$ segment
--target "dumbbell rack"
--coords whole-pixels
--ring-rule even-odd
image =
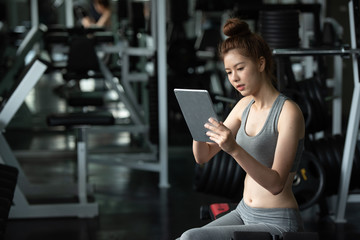
[[[351,0],[349,3],[349,15],[351,39],[351,49],[342,48],[332,49],[274,49],[273,54],[276,56],[294,56],[329,55],[335,56],[337,63],[341,63],[341,57],[346,56],[352,56],[353,75],[354,87],[346,133],[344,149],[342,159],[339,188],[337,197],[336,212],[333,218],[335,222],[340,223],[346,222],[345,215],[346,203],[351,202],[356,203],[360,202],[360,194],[349,194],[349,188],[355,150],[356,145],[358,138],[358,133],[360,118],[360,88],[359,67],[358,58],[360,54],[359,46],[357,46],[357,29],[359,28],[360,16],[359,2]],[[341,99],[339,97],[334,104],[333,120],[333,133],[340,133],[341,125]],[[341,96],[341,75],[337,71],[335,80],[335,84],[337,91],[336,97]]]

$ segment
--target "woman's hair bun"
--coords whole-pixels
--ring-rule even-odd
[[[227,20],[223,28],[223,32],[226,36],[230,37],[238,35],[239,36],[245,36],[251,34],[251,32],[249,28],[249,25],[244,21],[238,18],[231,18]]]

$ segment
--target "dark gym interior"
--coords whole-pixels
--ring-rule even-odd
[[[86,28],[80,24],[83,17],[92,15],[95,20],[101,17],[91,0],[0,0],[0,239],[7,240],[63,239],[74,240],[116,240],[120,239],[149,240],[177,239],[187,229],[203,226],[214,218],[210,206],[233,206],[241,200],[242,182],[245,172],[226,154],[221,152],[203,167],[195,163],[192,151],[192,138],[173,92],[174,88],[204,89],[209,91],[217,115],[223,120],[241,96],[229,85],[222,64],[217,55],[217,46],[224,38],[220,28],[229,16],[237,16],[243,19],[267,41],[273,52],[279,91],[295,100],[303,111],[306,127],[305,151],[292,187],[308,233],[315,233],[318,240],[343,240],[360,239],[360,146],[358,142],[360,86],[358,57],[360,53],[360,0],[329,1],[325,0],[224,0],[110,0],[111,17],[109,25]],[[267,21],[273,13],[286,19],[275,23]]]

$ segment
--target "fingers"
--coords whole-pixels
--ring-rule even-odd
[[[206,135],[210,137],[210,139],[214,141],[214,142],[218,142],[216,140],[221,134],[223,130],[221,127],[222,126],[223,126],[222,122],[219,122],[213,118],[209,118],[207,123],[204,125],[209,131],[206,132]]]
[[[209,118],[208,120],[209,122],[204,124],[205,128],[206,128],[210,130],[214,130],[222,125],[222,122],[219,122],[212,118]]]
[[[222,122],[219,122],[213,118],[211,116],[208,120],[210,123],[214,125],[217,124],[218,124]]]

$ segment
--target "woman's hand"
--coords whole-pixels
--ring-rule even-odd
[[[231,152],[235,150],[237,144],[231,130],[224,125],[223,122],[219,122],[212,118],[210,118],[208,123],[205,124],[205,128],[209,129],[206,134],[208,135],[211,140],[218,144],[219,147],[224,151],[230,154],[231,154]]]
[[[87,28],[91,26],[93,24],[92,20],[88,17],[83,17],[81,20],[81,25],[82,23],[83,27]]]

